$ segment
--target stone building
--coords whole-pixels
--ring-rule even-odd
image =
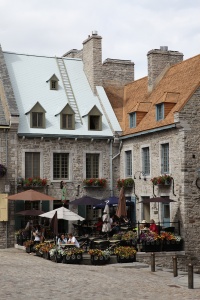
[[[83,43],[83,49],[70,51],[62,57],[48,57],[32,55],[26,55],[0,51],[1,97],[0,101],[1,109],[0,121],[1,141],[1,162],[7,169],[6,175],[0,179],[1,205],[5,204],[3,199],[8,194],[13,194],[24,190],[27,184],[27,178],[37,177],[47,180],[47,184],[37,189],[55,197],[59,200],[49,203],[25,203],[21,201],[8,201],[8,218],[3,220],[3,212],[7,207],[1,207],[0,232],[0,248],[14,246],[14,231],[25,225],[21,216],[17,216],[16,212],[29,208],[39,208],[46,211],[62,204],[61,200],[68,202],[86,194],[100,199],[111,196],[117,193],[115,180],[119,177],[119,154],[120,150],[119,137],[121,133],[121,128],[102,85],[103,81],[108,81],[110,76],[110,83],[116,84],[116,80],[120,83],[123,77],[123,84],[130,82],[134,79],[134,64],[130,62],[112,61],[108,60],[105,64],[105,69],[101,59],[101,37],[94,31]],[[83,180],[90,178],[106,178],[106,187],[92,188],[84,187]],[[90,218],[97,217],[98,211],[94,213],[91,207],[87,207],[87,211],[80,208],[78,212],[84,216]],[[65,195],[61,187],[61,180],[65,185]],[[116,67],[116,73],[113,79],[112,75]],[[76,210],[77,206],[70,209]],[[125,62],[127,68],[123,67]]]
[[[119,118],[119,107],[115,107],[114,98],[120,95],[114,87],[109,87],[106,91],[115,111],[123,131],[121,138],[122,146],[120,158],[120,168],[121,178],[130,177],[134,178],[135,184],[134,188],[131,192],[132,199],[135,203],[135,220],[140,221],[153,219],[166,227],[174,226],[177,233],[179,229],[179,220],[181,234],[184,239],[184,249],[187,257],[198,262],[200,248],[198,240],[198,232],[200,216],[200,186],[199,182],[200,158],[198,153],[200,145],[199,138],[200,110],[200,85],[199,81],[200,67],[200,55],[191,58],[183,61],[183,54],[176,51],[169,51],[167,47],[149,51],[147,55],[148,59],[148,76],[127,84],[124,88],[124,94],[121,100],[122,104],[121,111],[123,118]],[[172,179],[169,185],[153,184],[153,180],[168,174]],[[151,203],[149,198],[162,197],[163,203]],[[169,198],[175,202],[168,202]]]

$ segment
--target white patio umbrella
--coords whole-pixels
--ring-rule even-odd
[[[106,204],[104,209],[104,213],[102,217],[103,223],[104,221],[102,228],[102,232],[110,232],[111,230],[110,217],[110,213],[109,206],[110,205]]]
[[[57,219],[62,219],[70,221],[75,221],[80,220],[80,221],[84,220],[84,218],[75,213],[70,210],[65,208],[65,207],[61,206],[63,207],[58,208],[48,212],[44,213],[38,216],[41,216],[39,217],[53,218],[56,211],[57,211]]]

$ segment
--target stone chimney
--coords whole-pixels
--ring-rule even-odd
[[[148,91],[151,92],[156,84],[161,78],[159,75],[163,75],[170,66],[180,62],[183,61],[183,53],[177,52],[179,51],[174,51],[168,50],[168,46],[161,46],[160,49],[154,49],[150,51],[147,53],[148,63]]]
[[[87,36],[89,37],[83,42],[83,51],[82,56],[84,67],[84,71],[86,75],[92,89],[95,94],[96,94],[96,89],[95,87],[99,85],[102,86],[102,45],[101,40],[102,42],[102,37],[98,35],[98,31],[93,31],[91,36]]]

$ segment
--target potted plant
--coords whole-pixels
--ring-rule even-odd
[[[171,183],[173,179],[170,175],[164,174],[166,175],[162,175],[157,177],[152,178],[151,180],[154,185],[171,185]]]
[[[104,178],[93,178],[89,179],[84,179],[83,181],[84,187],[105,187],[106,185],[107,180]]]
[[[140,242],[142,245],[142,251],[147,252],[152,252],[150,251],[156,252],[161,251],[162,244],[162,240],[160,236],[157,233],[153,232],[142,232],[140,235]]]
[[[63,254],[63,263],[79,263],[81,262],[83,258],[82,255],[84,251],[82,250],[84,249],[76,248],[77,247],[71,248],[72,247],[64,249]]]
[[[117,261],[122,263],[127,262],[132,262],[136,261],[136,251],[134,247],[124,246],[120,246],[115,248],[114,252],[117,256]]]
[[[181,236],[173,234],[174,233],[166,232],[162,232],[161,234],[161,238],[163,242],[163,251],[181,251],[182,249],[183,244],[183,240]]]
[[[111,253],[109,250],[92,249],[91,249],[90,249],[88,253],[91,255],[91,263],[94,265],[102,265],[108,263],[110,259]]]
[[[33,249],[34,243],[34,241],[32,240],[28,240],[24,242],[24,247],[25,245],[26,251],[27,253],[31,253]]]
[[[121,187],[128,188],[133,187],[134,183],[134,180],[131,178],[127,178],[123,179],[118,179],[117,182],[117,186],[119,190]]]

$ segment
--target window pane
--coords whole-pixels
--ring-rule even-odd
[[[34,177],[40,177],[40,153],[30,152],[26,152],[25,155],[25,178]]]
[[[126,162],[125,160],[126,170],[126,176],[132,176],[132,151],[127,151],[125,152],[125,156]]]
[[[144,174],[147,175],[151,174],[150,173],[150,162],[149,151],[149,147],[146,147],[142,149],[142,161],[143,165],[142,169]]]
[[[166,144],[162,144],[161,153],[161,172],[164,173],[169,173],[169,145],[167,142]]]
[[[163,104],[158,104],[156,107],[157,122],[158,121],[164,119],[164,104],[162,103]]]
[[[67,128],[66,119],[67,115],[66,114],[62,114],[62,128],[65,129]]]
[[[90,128],[88,129],[93,130],[99,130],[99,116],[90,116]]]
[[[33,112],[32,115],[32,127],[37,127],[41,128],[43,125],[43,113]]]
[[[86,154],[86,178],[99,178],[99,154]]]
[[[134,113],[136,112],[132,113],[129,115],[130,123],[130,128],[132,128],[136,127],[136,113]]]
[[[54,153],[53,156],[53,179],[56,180],[65,179],[69,179],[69,154],[67,153]]]

